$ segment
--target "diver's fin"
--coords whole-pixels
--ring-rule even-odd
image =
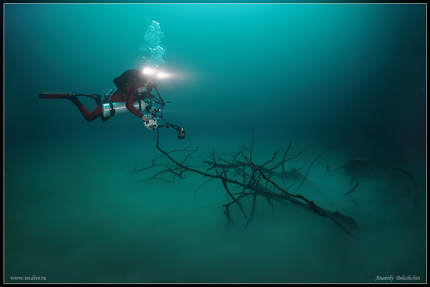
[[[97,94],[90,94],[88,95],[84,94],[64,93],[41,93],[40,95],[39,93],[39,98],[46,99],[68,99],[73,101],[77,99],[78,96],[81,96],[90,98],[94,100],[98,106],[101,102],[101,96]]]

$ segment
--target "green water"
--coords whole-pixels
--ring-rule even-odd
[[[377,276],[415,275],[426,281],[426,17],[425,5],[42,5],[5,6],[5,152],[5,282],[28,282],[24,276],[43,276],[49,282],[373,282]],[[158,21],[165,34],[163,44],[166,48],[166,69],[175,73],[177,77],[159,84],[162,95],[173,102],[167,106],[165,117],[187,128],[187,138],[180,142],[173,131],[162,130],[161,146],[166,149],[199,147],[199,151],[188,164],[194,168],[207,169],[203,162],[212,151],[228,153],[237,151],[255,135],[255,160],[262,164],[276,151],[283,151],[292,140],[292,154],[304,153],[287,165],[304,173],[312,160],[320,155],[298,192],[331,211],[338,211],[357,220],[356,239],[349,237],[330,221],[289,203],[276,203],[274,211],[264,199],[257,201],[255,218],[248,226],[237,209],[232,209],[233,223],[228,224],[222,205],[229,201],[221,182],[213,180],[201,185],[207,179],[188,172],[186,178],[172,182],[149,179],[157,170],[129,174],[134,166],[148,166],[157,155],[155,133],[146,130],[140,119],[131,114],[118,116],[108,121],[87,122],[69,101],[42,101],[36,96],[42,92],[103,93],[114,86],[112,80],[127,69],[140,68],[143,37],[150,19]],[[350,175],[336,168],[351,160],[364,158],[376,163],[372,174],[357,179],[359,187],[347,195],[352,186]],[[417,186],[406,176],[392,171],[401,167],[413,176]],[[251,202],[242,202],[249,211]]]

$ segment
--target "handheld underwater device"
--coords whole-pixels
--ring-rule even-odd
[[[171,102],[165,102],[161,96],[158,89],[156,85],[155,85],[151,87],[156,91],[157,97],[157,98],[153,96],[149,93],[150,97],[153,101],[153,103],[151,103],[151,108],[155,111],[154,115],[158,115],[157,119],[158,118],[161,120],[163,117],[163,111],[166,104]],[[176,130],[178,139],[185,139],[185,128],[181,126],[167,122],[163,123],[165,124],[158,125],[158,129],[163,127],[168,128],[172,128]]]
[[[176,130],[178,139],[185,139],[185,128],[181,126],[163,121],[163,113],[165,105],[170,102],[164,100],[161,96],[157,86],[157,80],[169,78],[173,75],[172,74],[161,71],[156,68],[147,66],[142,68],[142,74],[145,75],[146,83],[144,87],[138,89],[137,98],[144,99],[139,101],[134,102],[133,106],[144,114],[145,116],[151,118],[145,122],[145,126],[152,131],[165,127],[166,128],[172,128]],[[107,104],[106,109],[114,110],[117,108]],[[121,105],[117,107],[121,112],[123,108]],[[155,89],[155,96],[150,92]],[[145,87],[147,91],[145,93]]]
[[[156,85],[151,85],[148,87],[150,92],[153,88],[156,92],[157,97],[149,92],[138,93],[139,100],[133,102],[133,107],[135,108],[147,116],[151,118],[147,126],[152,126],[151,130],[154,130],[165,127],[166,128],[172,128],[176,130],[178,139],[185,139],[185,128],[181,126],[174,124],[166,122],[162,124],[163,118],[163,114],[164,108],[167,102],[162,98]],[[126,104],[123,102],[112,102],[108,101],[102,105],[102,117],[107,118],[119,114],[127,113],[128,111]]]

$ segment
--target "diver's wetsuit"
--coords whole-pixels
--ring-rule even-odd
[[[140,71],[131,69],[126,71],[120,76],[114,79],[114,83],[118,88],[115,93],[108,98],[100,102],[99,96],[91,95],[82,95],[91,97],[97,101],[97,107],[91,112],[79,101],[76,95],[66,94],[41,94],[39,98],[56,99],[63,98],[70,99],[78,108],[87,121],[92,121],[102,115],[102,107],[104,103],[113,102],[125,102],[128,110],[140,118],[142,118],[143,114],[133,106],[133,102],[141,98],[137,93],[137,89],[144,86],[144,79],[142,74]],[[151,88],[147,90],[150,92]]]

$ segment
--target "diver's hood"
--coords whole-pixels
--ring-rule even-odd
[[[122,90],[126,88],[127,86],[131,84],[138,87],[140,86],[144,86],[144,78],[140,70],[131,69],[126,71],[118,77],[113,80],[114,84],[118,87],[117,88]]]

